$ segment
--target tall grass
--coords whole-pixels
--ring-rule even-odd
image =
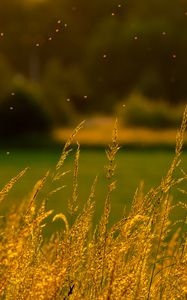
[[[108,162],[106,169],[106,176],[108,183],[103,214],[95,229],[92,222],[95,204],[95,192],[98,178],[96,177],[90,190],[90,194],[82,210],[79,209],[78,192],[78,178],[80,147],[78,143],[74,164],[72,196],[68,201],[69,214],[64,216],[63,212],[56,215],[52,210],[48,211],[46,207],[49,199],[52,194],[63,188],[63,178],[66,174],[63,168],[64,162],[71,150],[71,144],[82,124],[77,127],[65,145],[60,158],[53,172],[47,172],[43,178],[37,182],[28,198],[18,207],[12,207],[6,216],[1,216],[0,251],[0,299],[85,299],[148,299],[187,299],[187,254],[186,231],[186,220],[171,221],[170,216],[179,205],[183,210],[187,209],[186,203],[173,204],[171,192],[173,188],[178,188],[179,184],[187,179],[185,171],[181,169],[181,177],[176,177],[175,172],[180,166],[184,132],[187,125],[187,107],[184,112],[181,128],[177,134],[175,155],[168,171],[158,186],[152,188],[148,193],[144,194],[142,184],[136,189],[130,212],[124,214],[123,218],[110,228],[108,224],[111,207],[113,192],[116,188],[115,174],[116,170],[115,158],[119,148],[117,140],[117,121],[114,127],[111,143],[106,151]],[[0,192],[0,201],[4,201],[9,191],[13,186],[25,173],[26,168],[10,181]],[[45,240],[43,234],[44,227],[51,222],[60,222],[59,231],[54,233],[49,239]],[[43,189],[47,184],[48,192],[44,194]],[[40,205],[38,198],[42,198]]]

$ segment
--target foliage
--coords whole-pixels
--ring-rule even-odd
[[[13,92],[9,93],[0,103],[0,133],[1,137],[7,138],[20,136],[25,134],[47,132],[49,129],[51,121],[45,110],[42,106],[40,100],[40,96],[38,90],[34,86],[30,86],[23,78],[17,78],[16,83],[14,87]]]
[[[119,103],[116,107],[116,111],[119,116],[121,121],[125,126],[136,127],[143,127],[160,129],[169,128],[173,128],[171,127],[178,128],[180,121],[180,117],[183,110],[183,105],[173,106],[168,104],[162,100],[152,101],[142,95],[138,93],[133,93],[126,99],[128,100]]]
[[[70,90],[73,91],[73,87],[71,83],[71,76],[68,76],[68,70],[63,68],[63,66],[59,60],[55,59],[50,59],[46,65],[44,71],[41,84],[41,88],[43,92],[43,105],[46,109],[51,117],[55,126],[62,126],[72,124],[74,124],[77,117],[72,101]]]
[[[0,97],[0,101],[10,93],[12,85],[13,76],[13,72],[4,57],[0,55],[0,92],[1,90]]]
[[[170,219],[170,214],[176,208],[172,205],[171,190],[181,182],[187,179],[186,173],[182,170],[182,176],[176,179],[175,170],[179,168],[183,143],[184,132],[187,124],[187,108],[186,108],[181,127],[177,135],[175,156],[166,175],[162,180],[159,186],[152,188],[145,196],[141,186],[136,191],[132,205],[131,211],[109,229],[108,220],[111,208],[111,198],[116,187],[115,176],[115,156],[119,148],[117,141],[117,122],[114,127],[112,142],[106,153],[109,161],[106,167],[106,175],[108,182],[108,186],[103,214],[99,223],[93,232],[92,227],[92,220],[95,203],[94,196],[97,183],[97,176],[94,181],[88,198],[82,211],[77,211],[78,176],[79,146],[76,153],[73,186],[73,196],[69,203],[71,209],[68,217],[61,213],[55,216],[53,211],[46,211],[47,201],[51,194],[62,188],[60,181],[65,174],[63,167],[64,161],[69,153],[72,141],[83,124],[82,122],[75,130],[65,145],[60,158],[53,173],[47,172],[45,176],[37,182],[27,200],[19,207],[13,210],[6,216],[2,216],[1,223],[0,254],[1,258],[0,279],[0,294],[2,299],[128,299],[186,299],[187,291],[186,286],[187,276],[186,220],[180,221],[182,225],[176,228]],[[61,229],[51,237],[50,241],[45,241],[42,234],[43,229],[51,216],[53,222],[62,221]],[[6,185],[0,193],[0,201],[3,201],[9,191],[27,170],[23,170]],[[37,200],[45,185],[51,183],[60,185],[56,190],[49,190],[39,209]],[[181,205],[186,211],[186,203],[177,203]]]
[[[143,4],[133,0],[118,3],[114,0],[101,0],[96,0],[92,3],[85,0],[76,1],[72,0],[67,1],[33,0],[1,0],[0,7],[0,28],[4,35],[0,37],[1,53],[9,63],[15,73],[21,73],[27,78],[43,80],[43,75],[49,60],[53,58],[60,60],[63,66],[61,72],[62,84],[65,96],[73,98],[72,102],[81,110],[108,110],[118,100],[125,97],[135,89],[137,89],[148,97],[155,98],[161,98],[173,103],[185,101],[187,92],[186,77],[187,60],[186,56],[187,48],[186,38],[187,34],[187,24],[186,3],[182,0],[174,0],[171,6],[171,1],[167,0],[163,1],[144,0]],[[83,97],[89,90],[89,101],[84,101]],[[53,91],[55,96],[55,90],[52,86]]]

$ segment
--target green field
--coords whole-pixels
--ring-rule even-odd
[[[125,205],[127,209],[133,198],[134,193],[139,183],[143,180],[145,184],[145,193],[150,187],[155,186],[159,183],[161,179],[166,173],[173,156],[173,152],[164,150],[128,150],[122,147],[117,156],[117,174],[116,178],[118,182],[117,189],[113,195],[111,222],[115,221],[122,216]],[[61,149],[51,148],[52,149],[28,150],[13,150],[9,153],[5,150],[0,153],[1,168],[0,169],[0,182],[1,188],[12,177],[16,175],[20,170],[28,166],[30,168],[26,174],[15,186],[10,193],[7,199],[3,202],[2,207],[5,211],[10,205],[11,202],[16,204],[25,198],[32,189],[36,181],[42,177],[49,168],[52,172],[61,153]],[[79,173],[79,198],[80,204],[83,204],[88,197],[91,185],[97,173],[99,177],[96,192],[96,219],[100,214],[105,200],[107,181],[105,177],[105,173],[104,166],[107,162],[104,150],[90,149],[81,149]],[[61,184],[67,186],[51,197],[48,203],[49,208],[55,209],[55,212],[66,212],[67,202],[71,195],[72,189],[72,172],[63,177]],[[64,166],[64,172],[73,168],[74,153],[72,151]],[[49,183],[39,197],[44,198],[49,189],[56,188]],[[184,169],[187,164],[187,152],[183,152],[183,158],[182,165]],[[180,193],[175,191],[174,193],[177,201],[185,197]]]

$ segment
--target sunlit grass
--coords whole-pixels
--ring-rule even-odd
[[[100,179],[98,174],[93,178],[83,205],[79,198],[80,150],[79,143],[74,155],[71,181],[70,196],[66,201],[67,209],[58,213],[47,206],[53,195],[64,189],[64,179],[69,173],[64,163],[71,152],[71,142],[82,125],[79,125],[67,141],[64,147],[59,159],[52,170],[47,172],[39,179],[20,205],[13,205],[9,212],[1,217],[0,259],[0,298],[5,299],[136,299],[186,299],[187,293],[186,285],[187,279],[186,217],[181,218],[176,222],[171,217],[180,206],[185,212],[187,207],[185,202],[173,201],[172,195],[182,182],[186,182],[187,176],[181,163],[184,132],[187,124],[187,110],[186,108],[181,127],[177,135],[175,153],[169,165],[160,182],[156,183],[146,192],[142,183],[137,188],[129,210],[121,211],[121,215],[115,224],[109,226],[109,221],[112,214],[111,205],[115,202],[118,178],[117,173],[116,156],[119,149],[117,134],[117,121],[113,130],[112,141],[107,148],[105,166],[103,174],[105,186],[105,191],[102,196],[103,211],[95,227],[93,221],[94,211],[98,201],[97,186]],[[6,197],[18,181],[23,184],[26,168],[11,179],[0,191],[0,202],[6,201]],[[52,223],[59,222],[59,226],[54,229],[49,239],[44,239],[43,230]],[[94,164],[94,160],[87,167],[88,171]],[[59,201],[66,200],[58,196]],[[83,180],[83,186],[88,185]],[[181,191],[185,196],[186,190]],[[151,161],[148,168],[152,168]]]

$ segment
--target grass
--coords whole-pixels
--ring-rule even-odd
[[[181,182],[186,183],[187,175],[182,167],[181,158],[184,134],[187,123],[187,109],[186,107],[181,127],[177,135],[175,152],[168,166],[167,171],[162,173],[162,178],[160,182],[155,182],[148,192],[144,191],[142,183],[137,189],[129,210],[123,212],[114,225],[109,225],[111,213],[111,202],[115,203],[118,179],[116,171],[116,155],[119,149],[117,137],[117,121],[115,124],[111,141],[106,152],[105,172],[92,179],[92,183],[83,206],[79,200],[79,191],[80,147],[78,143],[74,155],[72,173],[67,173],[71,146],[73,140],[83,124],[79,125],[67,141],[64,147],[59,159],[51,172],[46,172],[41,179],[37,181],[31,193],[27,194],[23,202],[10,208],[10,211],[1,217],[0,250],[0,299],[99,299],[148,299],[178,299],[185,300],[187,296],[187,276],[186,212],[182,219],[174,220],[171,216],[176,214],[179,207],[186,211],[187,205],[179,199],[173,200],[174,190],[179,189]],[[28,170],[24,169],[13,178],[0,190],[0,202],[3,203],[17,182],[24,184],[24,177]],[[50,209],[49,204],[56,193],[59,201],[63,201],[67,208],[67,212],[63,211],[57,212]],[[64,180],[66,176],[71,178],[70,196],[66,199],[58,195],[59,192],[65,191]],[[44,229],[52,223],[60,222],[61,226],[54,230],[50,238],[44,239]],[[95,227],[93,219],[96,204],[100,201],[101,196],[103,211]],[[100,176],[105,184],[104,194],[100,195],[96,193]],[[84,163],[88,171],[94,166],[95,162],[89,155],[90,163]],[[87,181],[82,179],[83,188],[87,186]],[[152,169],[152,158],[148,169]],[[186,196],[186,190],[180,191]],[[119,184],[124,187],[124,182]],[[43,162],[39,159],[38,164]]]
[[[125,206],[129,208],[137,187],[144,180],[144,188],[146,193],[152,186],[156,186],[160,181],[163,175],[167,170],[173,158],[173,151],[160,149],[128,150],[123,146],[116,157],[117,167],[117,176],[118,187],[115,192],[115,199],[112,203],[112,214],[110,220],[111,223],[116,222],[121,216]],[[3,204],[3,209],[7,209],[12,203],[20,203],[31,190],[37,180],[43,176],[49,168],[52,170],[60,155],[60,149],[54,148],[47,150],[38,149],[26,150],[12,149],[8,155],[5,150],[0,153],[1,164],[0,175],[2,187],[9,179],[15,175],[17,171],[29,166],[30,168],[22,180],[13,189],[9,194],[8,198]],[[91,184],[96,174],[99,174],[99,178],[96,193],[97,200],[96,207],[96,214],[94,220],[98,220],[104,205],[103,199],[106,192],[106,183],[104,166],[107,161],[104,149],[82,148],[80,156],[79,179],[79,200],[83,203],[90,191]],[[49,203],[49,207],[55,209],[56,212],[64,211],[67,212],[67,199],[71,196],[72,180],[72,175],[70,172],[64,179],[64,184],[68,186],[53,196]],[[74,156],[72,152],[65,164],[65,170],[72,169]],[[182,166],[187,165],[187,151],[182,153]],[[182,200],[185,196],[175,190],[175,197]],[[50,226],[49,232],[52,231]],[[89,164],[92,167],[88,168]]]

